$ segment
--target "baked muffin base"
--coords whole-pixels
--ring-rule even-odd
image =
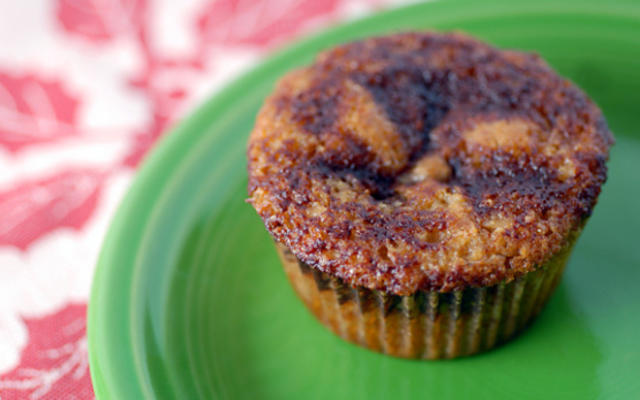
[[[333,332],[344,339],[374,351],[398,357],[418,359],[447,359],[475,354],[491,349],[511,339],[524,329],[539,313],[560,281],[574,242],[574,238],[545,264],[514,280],[487,287],[471,288],[449,292],[420,291],[408,296],[395,295],[362,287],[353,287],[298,260],[286,246],[275,243],[288,278],[298,295],[317,318]]]

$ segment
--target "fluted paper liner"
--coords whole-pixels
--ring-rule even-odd
[[[318,319],[336,334],[349,341],[375,351],[403,358],[432,359],[452,358],[475,354],[492,348],[510,339],[526,327],[540,311],[559,282],[572,247],[573,239],[570,244],[554,256],[544,265],[510,282],[486,287],[474,287],[448,292],[419,291],[410,296],[400,296],[361,287],[352,287],[340,279],[319,271],[298,260],[284,245],[276,244],[288,277],[299,296]]]

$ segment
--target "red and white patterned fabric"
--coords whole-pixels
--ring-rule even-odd
[[[87,363],[86,312],[91,281],[100,245],[112,216],[142,158],[164,132],[197,103],[273,49],[299,35],[334,22],[352,18],[402,1],[384,0],[40,0],[2,0],[0,8],[0,399],[77,399],[94,398]]]

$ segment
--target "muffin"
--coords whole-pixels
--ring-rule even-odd
[[[285,270],[297,294],[322,323],[339,336],[370,349],[395,356],[428,359],[451,358],[482,352],[508,340],[526,327],[539,312],[559,282],[572,247],[590,215],[606,177],[606,164],[613,138],[599,109],[580,89],[558,75],[536,54],[499,50],[463,34],[417,32],[372,38],[339,46],[320,54],[312,65],[287,73],[264,103],[248,142],[249,199],[276,243]]]

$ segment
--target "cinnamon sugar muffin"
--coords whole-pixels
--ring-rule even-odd
[[[275,240],[288,276],[303,301],[324,324],[343,338],[377,351],[408,358],[450,358],[484,351],[512,337],[537,315],[557,284],[573,244],[590,215],[606,177],[606,162],[613,138],[599,109],[577,87],[559,76],[535,54],[498,50],[462,34],[407,33],[368,39],[336,47],[319,55],[312,65],[286,74],[262,108],[248,143],[249,199]]]

